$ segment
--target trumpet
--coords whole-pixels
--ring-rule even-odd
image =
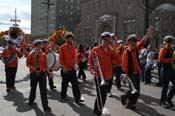
[[[98,72],[99,72],[101,80],[100,86],[101,85],[102,86],[107,85],[106,81],[104,79],[101,68],[98,57],[96,52],[93,52],[93,61],[95,69],[96,74]]]
[[[97,83],[96,87],[97,85],[96,91],[99,92],[99,99],[97,95],[96,94],[97,100],[98,110],[101,111],[102,111],[102,115],[105,116],[110,116],[110,112],[108,108],[104,108],[102,100],[101,90],[100,86],[102,86],[107,85],[106,81],[104,79],[101,69],[98,57],[96,52],[93,52],[93,61],[95,69],[96,74],[98,72],[99,72],[101,80],[101,84],[99,81],[99,80],[98,76],[97,79],[96,77]],[[94,80],[94,84],[95,86],[95,82]]]
[[[121,74],[120,79],[121,77],[121,82],[124,82],[122,81],[127,82],[128,82],[129,86],[130,84],[131,90],[131,94],[133,94],[137,93],[137,91],[134,86],[133,83],[130,78],[126,77],[126,74]]]

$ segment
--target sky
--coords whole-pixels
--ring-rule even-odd
[[[17,15],[17,19],[21,20],[19,24],[18,22],[20,28],[25,32],[23,33],[30,34],[31,32],[31,0],[0,0],[1,4],[0,2],[0,31],[4,31],[9,29],[10,26],[12,26],[13,22],[10,22],[10,19],[14,19],[15,17],[15,7],[16,9]]]

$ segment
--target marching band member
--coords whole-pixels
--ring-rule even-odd
[[[43,43],[43,46],[42,51],[45,52],[46,55],[49,51],[51,49],[49,47],[49,43],[48,39],[44,39],[42,43]],[[48,74],[49,85],[51,90],[55,89],[57,87],[54,85],[53,78],[54,77],[49,77],[49,76]],[[52,72],[51,69],[50,72]]]
[[[3,61],[5,65],[6,81],[6,85],[7,89],[6,90],[7,92],[11,92],[11,91],[16,89],[15,85],[15,81],[16,75],[18,64],[18,58],[17,56],[21,57],[21,53],[20,50],[19,50],[15,47],[13,42],[9,39],[8,41],[7,39],[7,46],[3,51],[1,57],[2,57],[2,61]]]
[[[72,32],[67,32],[65,35],[66,43],[60,46],[59,51],[59,59],[61,66],[62,64],[61,74],[62,78],[61,93],[61,99],[66,101],[68,100],[67,97],[66,92],[67,94],[68,83],[70,82],[72,84],[72,88],[73,94],[75,101],[75,103],[79,104],[79,103],[84,101],[84,99],[81,95],[78,83],[78,79],[77,79],[75,63],[76,63],[76,56],[77,54],[73,39],[74,36]]]
[[[124,52],[122,58],[122,69],[126,76],[126,78],[130,78],[133,84],[133,85],[137,91],[134,95],[132,94],[131,93],[132,90],[131,89],[130,90],[131,86],[124,95],[121,95],[121,101],[122,105],[126,105],[126,99],[129,99],[129,103],[127,104],[127,108],[134,110],[136,109],[136,103],[139,97],[140,91],[140,80],[139,75],[140,77],[141,70],[139,62],[138,53],[139,55],[138,51],[142,49],[143,46],[147,40],[151,35],[153,31],[153,29],[154,28],[150,27],[149,28],[146,35],[145,35],[141,41],[137,43],[137,36],[134,34],[129,35],[127,39],[128,47]]]
[[[168,104],[172,107],[174,107],[174,105],[171,100],[172,100],[173,97],[175,93],[175,82],[174,71],[172,67],[171,62],[175,59],[171,58],[173,57],[173,48],[171,48],[171,44],[174,38],[173,36],[169,35],[164,37],[164,43],[165,43],[164,47],[160,49],[159,54],[159,61],[162,65],[161,70],[161,80],[162,88],[160,101],[160,105],[168,106]],[[169,86],[168,88],[168,86],[170,81],[171,81],[173,85],[168,94],[167,94]]]
[[[29,98],[29,105],[33,105],[36,95],[36,91],[38,81],[39,83],[39,87],[41,96],[42,104],[44,111],[45,111],[51,112],[51,108],[48,105],[48,101],[46,89],[46,72],[48,72],[51,76],[52,74],[49,70],[47,64],[46,56],[44,52],[42,52],[42,40],[40,40],[38,39],[33,42],[34,46],[34,50],[31,51],[27,57],[26,62],[27,67],[29,67],[30,71],[30,84],[31,88]]]
[[[90,61],[89,59],[90,66],[90,70],[91,74],[94,74],[95,72],[95,76],[94,79],[96,88],[99,88],[100,88],[101,91],[100,91],[97,89],[96,89],[97,93],[97,95],[94,106],[94,115],[102,116],[102,111],[106,101],[107,96],[107,92],[109,92],[110,88],[110,84],[112,77],[112,57],[114,56],[114,52],[111,46],[111,33],[107,32],[104,32],[101,34],[102,44],[93,48],[90,55]],[[93,60],[94,54],[93,55],[94,51],[96,53],[98,57],[101,70],[102,74],[102,75],[99,74],[99,71],[95,65]],[[105,77],[104,78],[105,82],[109,83],[108,84],[100,86],[101,87],[97,86],[100,85],[102,78],[101,76]],[[102,99],[102,103],[100,103],[100,99]]]
[[[113,75],[116,76],[115,82],[118,89],[119,91],[121,87],[121,83],[120,76],[122,73],[122,69],[121,65],[122,61],[122,56],[125,49],[124,47],[124,43],[123,40],[118,40],[115,47],[116,47],[116,53],[114,58],[113,61],[114,65],[113,63]]]
[[[81,75],[84,82],[86,79],[86,75],[84,71],[84,70],[86,66],[87,60],[88,60],[87,55],[84,49],[84,47],[81,43],[79,46],[79,50],[77,54],[77,59],[79,68],[78,77],[79,78],[81,78]]]

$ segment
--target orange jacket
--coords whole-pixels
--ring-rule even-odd
[[[137,43],[136,47],[137,48],[133,50],[132,50],[131,54],[133,62],[133,74],[137,74],[141,72],[139,61],[139,59],[138,59],[136,50],[137,49],[137,51],[141,50],[144,44],[145,43],[143,39],[141,41]],[[125,50],[122,57],[122,69],[124,73],[128,73],[128,54],[126,50]],[[131,49],[128,45],[128,50],[131,51]]]
[[[7,58],[11,56],[13,52],[13,49],[8,47],[6,47],[3,51],[1,56],[2,56],[3,59]],[[7,67],[17,67],[18,63],[18,58],[16,57],[15,60],[10,63],[4,65]],[[21,56],[21,52],[17,49],[15,49],[14,54],[18,55],[17,56]]]
[[[33,67],[39,67],[41,71],[45,72],[48,68],[47,61],[45,53],[41,51],[39,55],[38,64],[38,66],[36,66],[36,58],[35,51],[31,51],[27,57],[26,61],[26,65],[31,65]],[[35,71],[31,69],[30,68],[30,73],[34,73]]]
[[[59,59],[60,63],[63,67],[67,68],[68,71],[72,71],[74,68],[76,61],[76,48],[73,46],[69,46],[65,43],[66,44],[61,45],[59,49]]]
[[[119,66],[123,65],[122,64],[122,57],[124,50],[124,48],[118,47],[116,48],[116,52],[113,58],[113,64]]]
[[[172,58],[167,58],[163,57],[166,55],[166,48],[161,48],[159,52],[159,62],[162,63],[171,63],[172,62]],[[172,50],[172,53],[173,51],[170,47],[170,50]]]
[[[90,69],[96,70],[95,69],[93,59],[93,52],[95,51],[97,53],[99,61],[101,68],[102,73],[105,80],[109,80],[112,79],[112,66],[113,62],[112,64],[112,59],[114,56],[114,52],[112,48],[110,47],[108,47],[107,52],[104,51],[102,47],[103,46],[96,46],[98,47],[94,47],[91,52],[90,55],[89,64],[90,62]],[[98,72],[98,76],[100,79],[100,76]]]

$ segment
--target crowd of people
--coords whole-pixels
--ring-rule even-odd
[[[59,47],[59,62],[62,67],[60,72],[62,77],[61,88],[61,100],[68,101],[67,94],[68,84],[71,83],[72,85],[72,91],[74,98],[76,104],[79,104],[85,100],[81,95],[78,79],[82,79],[84,82],[88,80],[84,69],[89,69],[94,78],[96,89],[97,94],[94,105],[94,115],[98,116],[102,115],[102,113],[108,94],[111,98],[113,96],[111,90],[113,83],[117,86],[118,90],[121,90],[121,75],[124,74],[124,79],[131,80],[129,83],[129,87],[124,94],[120,96],[121,98],[121,104],[130,109],[135,110],[137,101],[140,95],[140,81],[150,85],[152,76],[151,73],[152,69],[155,67],[155,63],[154,54],[152,46],[147,44],[148,39],[152,36],[153,31],[153,27],[150,26],[147,31],[144,37],[140,41],[135,33],[128,36],[125,43],[122,39],[118,39],[114,33],[106,32],[101,33],[101,42],[98,46],[97,44],[92,47],[87,47],[82,44],[79,45],[78,49],[76,48],[74,40],[74,34],[70,32],[67,32],[64,37],[66,41],[64,44]],[[46,56],[49,51],[53,50],[53,46],[49,46],[50,44],[47,39],[42,40],[38,39],[33,42],[33,47],[26,50],[23,46],[23,51],[25,51],[26,59],[26,65],[29,69],[30,73],[30,84],[29,105],[33,105],[36,95],[37,82],[39,85],[42,104],[44,111],[51,111],[51,109],[48,105],[47,91],[46,86],[48,77],[50,89],[53,90],[57,87],[54,84],[53,77],[54,75],[51,69],[48,68],[47,60]],[[175,37],[169,35],[165,36],[163,42],[164,46],[160,49],[158,58],[159,82],[158,84],[162,86],[162,89],[160,99],[160,105],[174,107],[174,104],[172,103],[172,99],[175,93],[175,72],[172,66],[172,62],[174,61],[173,56],[174,49],[170,46]],[[18,64],[18,59],[21,55],[21,52],[16,48],[11,40],[7,40],[7,45],[2,54],[2,60],[5,65],[6,82],[7,92],[15,91],[15,80]],[[172,83],[172,88],[168,91],[168,87],[170,80]],[[133,88],[137,90],[133,95]],[[78,64],[78,72],[77,69],[76,64]]]

